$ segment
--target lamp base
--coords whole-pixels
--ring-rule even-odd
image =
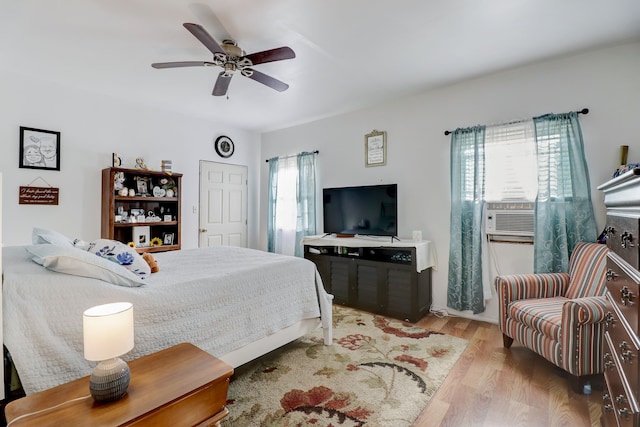
[[[126,394],[127,389],[130,382],[130,370],[126,362],[119,358],[112,358],[99,363],[91,374],[89,385],[91,396],[98,402],[105,402],[117,400]]]

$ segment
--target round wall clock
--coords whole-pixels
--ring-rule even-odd
[[[223,135],[218,137],[215,141],[214,145],[216,153],[222,157],[227,158],[231,156],[234,152],[234,144],[232,140],[228,137]]]

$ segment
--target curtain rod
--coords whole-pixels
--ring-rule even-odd
[[[279,157],[280,158],[287,158],[297,156],[297,154],[292,155]],[[316,150],[311,153],[318,154],[319,152],[319,150]],[[268,164],[269,160],[269,159],[267,159],[266,161]]]
[[[588,108],[584,108],[575,112],[578,114],[585,114],[585,115],[589,113],[589,109]],[[444,131],[444,135],[448,135],[452,133],[452,131],[446,130]]]

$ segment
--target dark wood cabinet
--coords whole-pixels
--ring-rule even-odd
[[[602,423],[605,427],[612,426],[640,426],[640,373],[638,366],[640,359],[640,269],[640,249],[638,243],[640,226],[640,169],[635,169],[598,187],[605,195],[604,201],[607,208],[607,245],[611,250],[608,255],[607,266],[607,305],[604,355],[604,374],[606,385],[603,395],[602,406]]]
[[[418,272],[416,265],[416,249],[412,247],[360,247],[354,246],[346,247],[305,245],[305,257],[315,263],[327,292],[333,295],[335,303],[411,322],[416,322],[429,312],[431,304],[431,267]]]
[[[112,168],[102,170],[102,207],[101,234],[102,238],[120,241],[124,243],[135,242],[138,252],[157,252],[181,249],[181,184],[182,174],[158,172],[138,169]],[[148,235],[144,234],[144,243],[139,237],[140,231],[148,231]],[[129,190],[125,196],[121,186]]]

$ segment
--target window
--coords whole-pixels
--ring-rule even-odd
[[[279,163],[279,168],[277,174],[278,189],[277,194],[275,218],[276,229],[287,232],[295,232],[296,228],[297,214],[297,203],[296,196],[297,192],[296,183],[298,172],[296,156],[281,159]]]
[[[536,198],[538,189],[538,166],[534,136],[534,124],[531,120],[527,121],[487,127],[485,135],[485,200],[491,202],[534,202]]]
[[[316,209],[315,152],[304,152],[297,155],[270,159],[269,174],[269,209],[267,223],[268,251],[290,255],[303,256],[302,237],[316,233]]]

